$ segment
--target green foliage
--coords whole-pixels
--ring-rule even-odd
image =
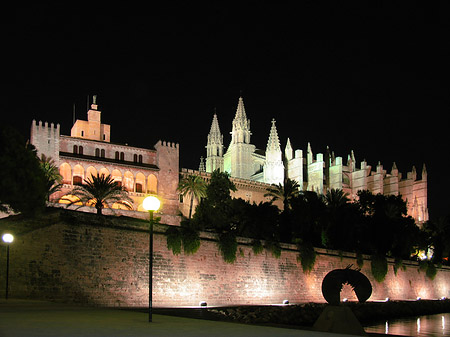
[[[316,258],[316,253],[313,246],[309,244],[305,243],[298,245],[299,252],[299,256],[297,257],[297,261],[300,261],[304,273],[309,274],[313,269],[315,264]]]
[[[397,275],[399,269],[402,268],[403,270],[407,268],[403,265],[403,261],[402,259],[397,257],[396,259],[395,257],[395,260],[393,268],[394,270],[394,274]]]
[[[194,199],[198,199],[199,201],[206,196],[206,184],[202,177],[194,175],[190,175],[185,177],[180,180],[177,190],[179,191],[181,195],[190,197],[189,219],[191,219]]]
[[[128,196],[128,192],[116,182],[110,174],[106,175],[97,173],[96,177],[93,175],[88,179],[84,179],[84,184],[73,188],[69,193],[70,194],[77,197],[79,199],[75,200],[66,199],[70,201],[67,205],[71,205],[80,201],[83,204],[92,204],[97,210],[97,214],[101,215],[103,208],[107,207],[111,208],[114,203],[120,204],[130,209],[132,208],[133,200]]]
[[[197,252],[200,247],[201,243],[201,241],[198,233],[199,232],[194,229],[190,227],[181,227],[182,239],[183,249],[185,254],[187,255],[191,255]]]
[[[427,263],[429,264],[428,265],[426,271],[426,275],[430,280],[434,280],[437,274],[437,270],[435,265],[431,261]]]
[[[283,184],[279,183],[278,185],[272,184],[272,186],[267,189],[267,193],[264,195],[265,197],[269,196],[272,197],[272,202],[279,199],[283,201],[284,209],[287,210],[291,208],[291,200],[299,194],[300,188],[299,184],[295,180],[285,179]]]
[[[419,260],[419,265],[418,272],[426,272],[428,268],[428,262],[423,260],[421,260],[420,262]]]
[[[383,282],[387,274],[388,270],[388,266],[386,257],[382,255],[376,255],[376,254],[371,256],[371,271],[374,278],[377,282]]]
[[[190,227],[184,226],[180,227],[170,226],[166,231],[167,248],[171,250],[175,256],[176,255],[180,254],[182,247],[185,255],[191,255],[197,252],[201,244],[201,241],[197,231]]]
[[[260,240],[256,239],[255,238],[252,242],[252,250],[255,255],[261,254],[264,249],[264,248]]]
[[[30,144],[14,129],[2,122],[0,127],[0,211],[8,212],[11,208],[14,212],[19,212],[31,216],[43,211],[45,207],[46,197],[46,189],[44,172],[41,170],[35,148]]]
[[[281,254],[281,247],[279,243],[280,242],[270,241],[266,241],[265,246],[265,248],[271,252],[272,256],[273,256],[276,258],[280,258]]]
[[[362,253],[358,252],[356,256],[357,264],[360,269],[362,269],[364,264],[364,258]]]
[[[182,238],[181,233],[178,227],[176,227],[170,226],[166,231],[165,233],[167,242],[167,248],[172,251],[174,255],[177,255],[181,253],[182,242]]]
[[[199,205],[197,206],[196,211],[193,217],[193,224],[197,229],[206,230],[213,230],[218,233],[232,230],[232,225],[231,221],[233,213],[231,204],[232,202],[230,191],[234,191],[237,189],[229,179],[229,175],[225,172],[221,172],[217,170],[212,173],[210,182],[206,188],[206,198],[202,199]]]
[[[55,193],[61,190],[63,177],[61,176],[57,167],[53,159],[42,154],[40,161],[40,166],[43,172],[45,177],[46,197],[47,200],[50,201],[50,196]]]
[[[426,222],[423,225],[422,237],[423,241],[421,249],[426,250],[430,247],[433,247],[433,262],[437,263],[438,265],[443,263],[448,265],[450,262],[449,258],[450,256],[450,216],[442,217],[436,220]]]
[[[218,246],[219,246],[219,250],[222,255],[225,262],[230,263],[234,263],[236,259],[237,245],[238,247],[235,234],[231,232],[226,232],[228,233],[223,233],[219,235]]]

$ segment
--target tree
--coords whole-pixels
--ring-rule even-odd
[[[301,241],[310,243],[317,247],[322,245],[322,241],[321,237],[325,219],[326,209],[326,205],[323,196],[311,191],[302,191],[298,196],[294,197],[291,201],[292,208],[291,212],[292,234],[292,240],[296,242]]]
[[[435,220],[424,223],[422,230],[422,234],[424,237],[424,244],[421,248],[426,250],[431,249],[433,250],[433,261],[436,263],[442,263],[449,264],[450,248],[450,216],[446,216]]]
[[[132,208],[133,200],[128,196],[128,192],[115,181],[110,174],[106,176],[103,174],[99,175],[97,172],[97,176],[91,175],[90,179],[84,179],[84,184],[73,188],[69,194],[78,198],[75,201],[68,198],[62,198],[70,201],[69,205],[79,202],[86,205],[87,204],[94,206],[97,210],[97,214],[101,215],[104,207],[110,207],[115,203],[121,204],[130,209]]]
[[[2,123],[0,130],[0,211],[7,212],[11,210],[29,215],[33,215],[41,211],[45,208],[46,197],[44,173],[40,168],[36,150],[33,145],[29,144],[15,129]]]
[[[46,197],[47,201],[50,201],[50,196],[55,193],[61,190],[62,186],[62,181],[63,179],[58,170],[53,159],[42,154],[40,161],[40,167],[44,173],[45,179],[46,193]]]
[[[362,191],[358,192],[359,199],[357,204],[362,214],[365,225],[365,241],[366,253],[372,254],[376,254],[381,256],[388,255],[399,258],[407,258],[414,249],[419,243],[420,239],[419,235],[420,233],[413,219],[407,215],[407,208],[406,203],[401,196],[390,195],[386,196],[381,194],[374,195],[368,191]]]
[[[274,184],[267,189],[267,193],[264,195],[265,197],[269,196],[272,197],[272,202],[278,200],[278,199],[282,200],[283,204],[285,210],[289,210],[291,207],[291,199],[299,195],[300,191],[300,187],[297,181],[288,178],[284,180],[284,184],[279,183],[278,185]]]
[[[193,217],[193,221],[196,227],[200,229],[212,229],[220,234],[225,231],[229,231],[232,229],[231,222],[232,216],[231,195],[231,191],[236,191],[235,185],[230,181],[228,173],[215,170],[211,175],[210,181],[206,188],[206,197],[202,199],[200,203],[197,207]]]
[[[177,190],[184,196],[189,196],[190,198],[189,219],[191,219],[193,206],[194,198],[198,199],[199,201],[206,196],[206,185],[202,177],[194,175],[190,175],[180,180]]]

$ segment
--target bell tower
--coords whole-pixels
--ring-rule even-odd
[[[224,162],[223,157],[223,136],[220,131],[217,115],[214,113],[213,119],[208,137],[206,148],[207,152],[206,163],[206,172],[210,173],[218,169],[223,172],[223,166]]]
[[[244,104],[242,96],[239,99],[235,117],[232,123],[232,130],[231,135],[232,137],[230,145],[224,158],[224,169],[233,177],[248,179],[254,174],[252,156],[255,150],[255,146],[249,143],[251,134],[250,127],[250,121],[246,116]]]

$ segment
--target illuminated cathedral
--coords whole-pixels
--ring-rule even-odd
[[[247,118],[243,98],[239,97],[235,116],[232,123],[231,140],[226,149],[224,144],[223,135],[220,130],[218,116],[214,114],[206,145],[206,162],[201,161],[199,172],[210,173],[217,169],[221,171],[228,172],[238,188],[235,197],[242,197],[247,200],[257,202],[264,201],[262,184],[266,188],[271,184],[283,184],[286,178],[296,181],[302,190],[313,191],[323,194],[332,189],[342,189],[352,201],[356,199],[358,190],[368,190],[374,194],[395,195],[401,195],[407,203],[408,213],[418,222],[428,221],[427,192],[427,172],[424,164],[419,181],[415,167],[404,178],[394,162],[389,172],[379,163],[373,169],[365,160],[358,164],[353,151],[348,155],[346,165],[342,157],[336,156],[327,148],[326,153],[318,153],[314,156],[309,142],[305,153],[300,149],[294,150],[288,137],[283,154],[276,126],[276,120],[272,120],[265,151],[259,150],[251,142],[250,120]]]

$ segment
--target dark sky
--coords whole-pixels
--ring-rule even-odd
[[[77,119],[86,119],[87,96],[97,94],[103,122],[111,125],[112,141],[149,148],[160,139],[180,143],[180,166],[198,169],[200,156],[205,156],[206,141],[215,108],[226,147],[230,140],[231,124],[241,90],[253,134],[252,143],[265,150],[272,118],[276,118],[278,131],[283,149],[289,136],[294,148],[306,150],[307,142],[311,143],[314,154],[325,151],[327,145],[346,162],[349,151],[354,150],[358,163],[364,159],[374,167],[379,160],[389,172],[394,161],[405,176],[414,164],[420,174],[423,163],[427,164],[429,183],[429,208],[432,217],[448,214],[450,180],[447,175],[449,162],[449,123],[446,119],[449,109],[449,48],[447,31],[449,7],[445,4],[393,8],[391,2],[357,5],[340,3],[319,5],[315,2],[303,2],[299,8],[268,1],[239,2],[164,2],[143,8],[48,5],[36,4],[9,12],[2,49],[7,58],[2,71],[7,88],[2,92],[1,106],[2,116],[9,116],[11,123],[28,136],[32,119],[60,123],[62,134],[70,134],[75,103]]]

